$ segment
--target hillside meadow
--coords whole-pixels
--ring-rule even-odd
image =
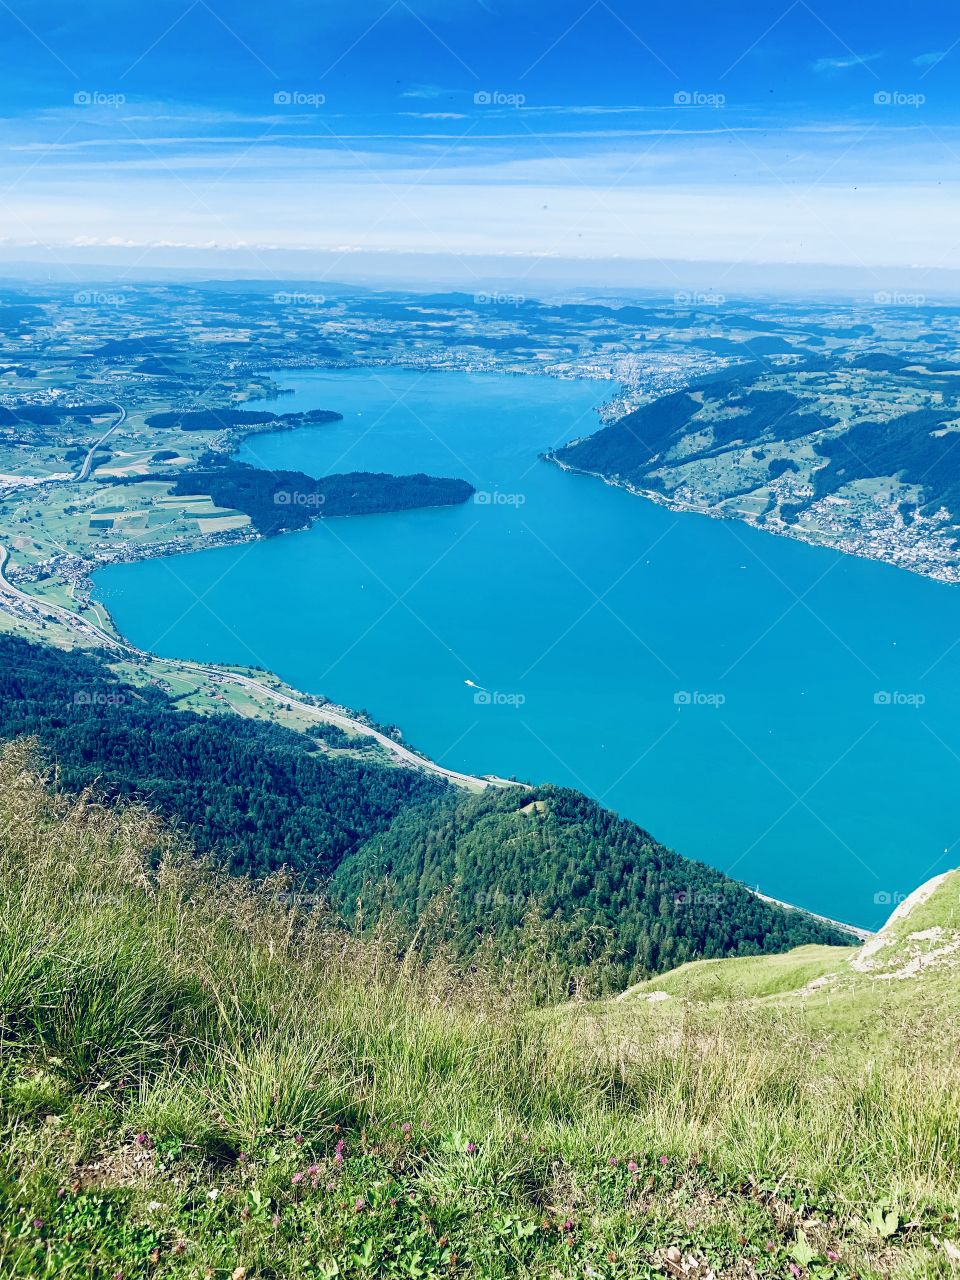
[[[148,810],[58,794],[38,772],[30,748],[16,743],[0,755],[0,1275],[14,1277],[505,1277],[914,1277],[955,1275],[960,1237],[960,1085],[956,985],[948,956],[937,956],[908,978],[890,977],[906,953],[942,951],[954,925],[952,880],[924,903],[924,929],[942,933],[917,943],[902,924],[879,969],[856,970],[852,948],[806,947],[784,956],[706,962],[711,978],[693,964],[608,1002],[542,1008],[530,994],[529,961],[506,964],[482,947],[468,967],[434,948],[427,960],[386,923],[359,935],[318,907],[300,908],[278,876],[257,887],[201,861]]]

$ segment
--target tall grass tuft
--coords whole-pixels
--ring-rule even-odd
[[[923,1274],[937,1235],[960,1234],[960,1058],[953,1014],[890,1020],[866,1057],[860,1036],[750,1002],[679,1012],[570,1005],[545,1013],[530,994],[527,971],[483,959],[464,970],[435,947],[426,962],[386,922],[359,937],[318,906],[299,907],[280,877],[256,887],[195,858],[182,840],[141,807],[107,807],[93,794],[65,797],[38,774],[29,743],[0,752],[0,1089],[6,1172],[0,1171],[0,1274],[77,1274],[157,1274],[158,1257],[171,1275],[250,1266],[272,1275],[372,1274],[447,1275],[468,1263],[473,1275],[661,1274],[662,1251],[677,1241],[720,1274],[742,1275],[745,1250],[765,1266],[816,1272],[804,1248],[832,1267]],[[39,1247],[60,1269],[41,1271]]]

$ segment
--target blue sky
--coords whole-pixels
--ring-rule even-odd
[[[348,266],[355,255],[444,254],[465,265],[479,255],[528,260],[703,260],[736,264],[827,263],[880,270],[914,266],[927,272],[960,267],[960,21],[943,2],[717,3],[648,4],[560,0],[355,0],[337,3],[159,0],[148,7],[115,0],[5,0],[0,7],[0,245],[5,255],[67,260],[119,250],[147,265],[185,255],[269,270],[285,257],[321,253]]]

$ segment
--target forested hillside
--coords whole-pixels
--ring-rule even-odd
[[[951,531],[960,526],[960,463],[954,450],[955,428],[960,409],[952,373],[953,362],[875,352],[844,361],[806,354],[800,363],[775,367],[754,363],[736,365],[691,383],[688,388],[652,399],[589,436],[570,442],[548,455],[567,467],[608,477],[646,491],[674,495],[677,490],[708,505],[734,495],[755,495],[758,517],[779,513],[791,523],[827,496],[857,497],[856,483],[884,479],[902,494],[901,515],[914,510],[930,518],[944,518]],[[773,485],[789,471],[798,476],[797,484]],[[841,409],[836,398],[838,386],[845,391]]]
[[[442,941],[459,956],[471,958],[485,940],[505,954],[521,944],[523,923],[534,916],[547,928],[557,972],[570,975],[589,969],[592,979],[607,989],[693,958],[781,950],[802,942],[848,940],[812,918],[763,903],[739,883],[666,849],[633,823],[623,820],[578,793],[553,787],[492,789],[475,797],[412,770],[349,756],[330,756],[308,735],[232,714],[205,716],[177,709],[163,689],[122,684],[98,658],[0,637],[0,738],[37,735],[46,759],[60,769],[62,786],[74,791],[93,785],[110,797],[142,798],[165,817],[187,827],[195,847],[224,861],[231,871],[259,877],[287,866],[306,892],[329,886],[347,915],[363,893],[368,921],[386,906],[411,933],[446,903]],[[343,734],[333,727],[322,732],[337,746]]]
[[[348,916],[359,898],[368,913],[373,905],[387,905],[412,927],[428,916],[431,905],[446,894],[454,948],[460,956],[474,955],[483,938],[494,937],[499,952],[509,953],[526,916],[540,916],[554,952],[570,957],[572,967],[591,965],[600,984],[616,989],[643,973],[661,972],[694,957],[719,957],[785,949],[808,942],[850,941],[802,913],[771,908],[739,883],[702,864],[678,856],[632,822],[622,819],[576,791],[547,785],[530,790],[491,791],[469,799],[449,794],[425,807],[408,809],[356,854],[344,860],[332,879],[333,891]]]
[[[110,797],[141,797],[164,816],[189,826],[191,840],[201,852],[218,852],[234,872],[261,877],[285,864],[314,884],[373,833],[386,827],[406,803],[435,795],[443,785],[416,772],[321,754],[312,739],[278,726],[234,715],[204,716],[176,709],[160,688],[137,689],[118,681],[103,663],[89,657],[0,636],[0,738],[38,735],[47,760],[58,765],[63,785],[72,791],[95,785]],[[329,731],[337,741],[342,734],[334,727]]]

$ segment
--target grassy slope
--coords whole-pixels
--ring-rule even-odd
[[[626,1001],[655,993],[665,993],[696,1001],[719,1001],[776,997],[797,991],[808,983],[847,965],[851,948],[814,945],[808,945],[778,955],[689,962],[658,978],[632,988],[622,997]]]
[[[778,955],[692,962],[628,990],[618,1003],[622,1011],[658,992],[683,1001],[720,1007],[733,1000],[764,1001],[785,1010],[803,1008],[813,1021],[825,1025],[841,1022],[866,1023],[880,1011],[903,1013],[936,1004],[943,1015],[960,1012],[960,871],[956,870],[917,890],[866,949],[806,945]]]
[[[957,1002],[927,1007],[920,978],[909,1010],[899,998],[883,1016],[882,1034],[865,1060],[860,1039],[825,1026],[782,992],[786,958],[734,961],[754,994],[777,988],[783,999],[646,1002],[636,999],[545,1015],[532,1010],[509,970],[480,963],[469,971],[397,952],[387,932],[361,939],[193,862],[150,815],[51,798],[17,746],[0,757],[0,1275],[25,1277],[482,1276],[815,1276],[952,1274],[942,1238],[957,1241],[960,1162]],[[826,958],[803,949],[796,973],[806,975]],[[776,965],[780,980],[758,976]]]

